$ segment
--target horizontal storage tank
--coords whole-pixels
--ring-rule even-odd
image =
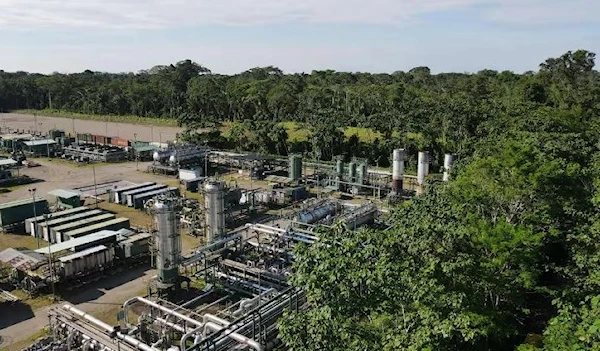
[[[89,209],[80,213],[76,213],[65,217],[55,219],[51,217],[48,221],[38,222],[37,228],[38,232],[43,237],[49,237],[49,232],[52,239],[53,237],[54,242],[59,242],[60,238],[55,238],[52,234],[51,229],[60,226],[75,222],[87,218],[92,217],[103,214],[103,210],[91,210]]]
[[[179,187],[168,187],[170,188],[165,188],[145,193],[134,195],[133,200],[133,207],[137,209],[141,209],[144,207],[144,203],[149,200],[156,196],[167,193],[168,192],[173,194],[177,196],[179,195]]]
[[[63,233],[63,240],[69,240],[75,238],[81,237],[89,234],[98,232],[104,230],[117,230],[131,227],[129,219],[125,218],[117,218],[109,221],[98,223],[94,225],[81,228],[76,230]]]
[[[152,186],[138,189],[121,194],[124,201],[123,205],[124,204],[125,204],[130,207],[134,207],[134,198],[136,195],[150,192],[155,191],[161,189],[166,189],[168,185],[162,184],[157,184]]]
[[[325,218],[329,215],[335,214],[337,207],[337,203],[327,203],[318,206],[310,210],[304,211],[298,214],[297,221],[302,223],[311,224],[315,223]]]
[[[111,191],[114,195],[113,201],[116,203],[121,203],[125,202],[121,200],[121,195],[125,192],[147,187],[157,184],[154,182],[146,182],[144,183],[136,184],[128,186],[118,188],[114,189]]]
[[[50,218],[48,219],[56,219],[79,213],[80,212],[90,210],[86,207],[76,207],[68,210],[56,212],[49,214]],[[36,223],[40,223],[45,222],[45,218],[46,217],[42,216],[35,217],[29,218],[25,220],[26,225],[25,228],[27,234],[31,234],[35,229]]]
[[[83,219],[56,227],[50,228],[50,235],[56,239],[56,242],[61,242],[65,240],[64,233],[70,232],[75,230],[93,225],[99,223],[114,219],[115,215],[111,213],[104,213],[96,216]]]

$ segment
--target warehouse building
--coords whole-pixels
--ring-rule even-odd
[[[55,151],[56,141],[51,139],[38,139],[34,140],[23,141],[23,150],[26,155],[35,157],[42,156],[46,156],[51,154]]]
[[[147,187],[157,184],[154,182],[146,182],[144,183],[131,185],[117,188],[110,190],[109,199],[109,201],[116,203],[121,203],[123,202],[121,198],[122,194],[128,191]]]
[[[69,209],[81,206],[81,197],[80,193],[73,190],[56,189],[48,193],[50,195],[56,196],[57,201],[57,205],[61,208]]]

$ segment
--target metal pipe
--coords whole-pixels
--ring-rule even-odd
[[[186,349],[186,343],[189,338],[193,335],[196,334],[204,328],[203,325],[202,327],[198,327],[183,335],[181,339],[180,340],[180,347],[181,351],[185,351]]]
[[[260,343],[241,334],[237,333],[230,329],[225,329],[226,336],[240,343],[244,344],[257,351],[265,351],[264,347]],[[213,322],[206,322],[204,330],[204,336],[206,336],[208,331],[216,332],[220,331],[225,328]]]
[[[186,332],[186,328],[178,324],[170,322],[162,318],[158,317],[154,317],[153,319],[157,322],[161,324],[165,325],[180,332],[184,333]]]
[[[112,334],[115,332],[114,327],[72,306],[68,305],[64,305],[63,309],[90,322],[103,329],[110,334]],[[150,346],[129,335],[125,335],[117,331],[116,336],[125,341],[131,345],[141,350],[146,351],[160,351],[160,350]]]
[[[126,301],[123,305],[123,309],[126,317],[127,316],[128,310],[130,305],[138,301],[150,306],[158,309],[168,314],[176,317],[197,326],[201,326],[203,323],[196,320],[159,304],[155,302],[148,300],[142,297],[135,297]]]

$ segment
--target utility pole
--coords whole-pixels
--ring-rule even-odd
[[[39,238],[37,231],[38,227],[37,216],[36,209],[35,196],[36,188],[31,188],[27,191],[31,194],[32,198],[32,203],[34,215],[34,235],[36,238],[37,247],[39,250],[40,245]]]
[[[49,233],[49,238],[48,249],[49,259],[48,257],[49,262],[50,276],[51,281],[52,297],[52,301],[55,302],[56,300],[55,288],[54,271],[53,265],[54,263],[52,257],[51,245],[52,241],[50,235],[50,230]],[[46,222],[46,228],[48,228],[48,219],[52,216],[48,214],[44,214],[45,224]]]
[[[94,187],[95,206],[95,208],[98,208],[98,203],[97,186],[95,168],[95,164],[92,162],[93,175]]]
[[[134,154],[136,161],[136,171],[139,171],[139,160],[137,148],[137,133],[134,133],[134,144],[133,148]]]

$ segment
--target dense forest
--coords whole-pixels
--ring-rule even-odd
[[[321,233],[321,238],[314,246],[298,248],[293,284],[307,289],[309,309],[287,314],[280,324],[281,339],[293,350],[600,350],[600,75],[594,68],[596,55],[580,49],[542,62],[538,71],[521,74],[486,70],[473,74],[452,73],[432,75],[426,66],[391,74],[377,74],[316,71],[309,74],[284,74],[275,67],[256,68],[234,76],[217,75],[189,60],[134,74],[110,74],[87,71],[79,74],[0,73],[0,109],[49,108],[91,114],[135,115],[162,118],[175,118],[189,129],[185,136],[188,140],[269,153],[308,152],[326,160],[338,155],[366,157],[373,164],[388,165],[392,148],[405,147],[410,155],[421,149],[429,149],[437,160],[445,151],[459,154],[451,183],[430,183],[425,194],[392,210],[392,228],[385,231],[364,230],[354,234],[339,228]],[[368,142],[342,132],[346,127],[362,127],[378,132],[379,137]],[[307,140],[293,140],[282,122],[296,122],[309,132]],[[230,127],[225,135],[219,128],[226,123]]]
[[[177,119],[180,124],[191,128],[202,127],[215,129],[212,133],[190,134],[188,138],[222,147],[276,154],[304,151],[327,161],[336,155],[367,158],[372,165],[388,166],[393,147],[404,146],[412,156],[420,149],[429,149],[435,160],[440,161],[444,152],[472,154],[476,141],[495,131],[505,119],[525,115],[584,114],[597,112],[598,73],[593,70],[594,54],[581,50],[542,63],[539,71],[522,74],[485,70],[474,74],[448,73],[432,75],[428,67],[417,67],[408,71],[389,74],[352,73],[329,71],[315,71],[309,74],[284,74],[276,67],[254,68],[234,76],[213,74],[206,68],[190,60],[184,60],[173,65],[159,66],[137,73],[114,74],[88,71],[76,74],[59,74],[43,75],[23,72],[7,73],[0,71],[0,110],[33,109],[53,109],[87,114],[124,115]],[[378,138],[364,141],[359,135],[344,135],[342,127],[360,127],[377,132]],[[294,138],[281,122],[299,122],[299,126],[318,138]],[[227,123],[229,130],[224,138],[216,129]]]

